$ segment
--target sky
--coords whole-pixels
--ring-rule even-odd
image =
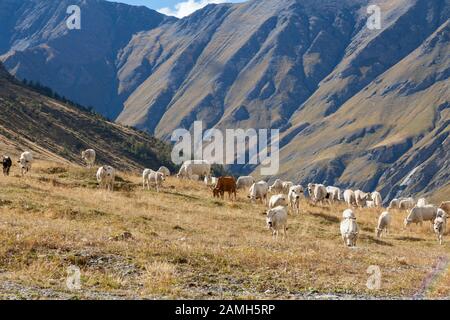
[[[197,10],[202,8],[210,3],[241,2],[245,0],[108,0],[111,1],[120,2],[129,4],[134,5],[143,5],[167,15],[175,16],[181,18],[190,14]]]

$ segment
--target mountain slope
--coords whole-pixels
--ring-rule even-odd
[[[105,121],[103,118],[41,95],[19,83],[0,66],[0,148],[3,154],[8,154],[17,159],[20,153],[26,150],[32,151],[37,158],[63,162],[81,163],[81,151],[88,147],[97,150],[98,164],[110,164],[121,170],[140,170],[144,167],[156,168],[163,163],[171,168],[170,157],[170,147],[156,139],[138,131]]]
[[[306,122],[300,121],[318,109],[317,104],[305,104],[300,112],[293,120],[297,120],[297,126],[303,123],[304,129],[288,142],[281,152],[282,176],[293,176],[303,181],[315,180],[329,184],[336,184],[344,186],[354,186],[367,190],[378,188],[389,198],[399,194],[406,194],[430,193],[449,184],[450,165],[447,160],[449,156],[450,91],[448,81],[450,66],[448,55],[450,48],[450,25],[448,20],[417,49],[350,99],[331,115]]]
[[[237,5],[222,5],[210,6],[184,19],[141,34],[130,43],[127,49],[142,48],[142,43],[158,43],[147,47],[143,61],[149,61],[161,47],[165,49],[159,56],[160,60],[149,77],[130,97],[125,104],[125,108],[117,121],[144,128],[166,138],[177,126],[189,127],[196,118],[204,120],[207,126],[232,127],[278,127],[286,124],[289,117],[314,91],[322,78],[331,72],[341,57],[355,27],[361,28],[361,23],[357,26],[355,12],[365,1],[326,1],[329,5],[319,6],[313,1],[299,1],[287,0],[279,1],[251,1]]]
[[[304,182],[314,181],[367,190],[380,189],[386,198],[401,194],[407,195],[436,190],[448,184],[448,110],[449,92],[448,19],[450,15],[450,2],[443,0],[411,0],[379,1],[383,18],[381,30],[369,30],[366,26],[368,1],[350,1],[262,0],[236,5],[210,6],[186,18],[140,34],[131,41],[126,50],[130,56],[139,56],[131,67],[138,68],[138,61],[151,61],[153,71],[126,102],[118,121],[154,132],[157,136],[168,138],[173,130],[179,127],[190,128],[195,120],[203,120],[206,127],[227,128],[280,128],[282,132],[281,170],[278,176]],[[410,180],[406,179],[416,165],[420,165]],[[243,170],[251,171],[255,168],[248,167]]]
[[[149,30],[167,21],[174,20],[144,7],[138,7],[98,0],[3,0],[0,4],[0,58],[8,70],[20,79],[38,81],[74,101],[83,105],[94,107],[99,113],[114,119],[122,109],[123,97],[119,93],[117,77],[118,67],[117,58],[123,48],[130,40],[134,34],[144,30]],[[69,30],[65,24],[69,16],[66,11],[70,5],[79,5],[81,12],[81,30]]]

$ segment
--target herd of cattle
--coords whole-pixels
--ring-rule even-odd
[[[211,164],[204,160],[190,160],[184,162],[176,176],[178,179],[200,180],[203,176],[205,185],[211,189],[214,197],[224,198],[224,194],[228,193],[230,199],[236,200],[238,190],[248,190],[248,197],[252,203],[259,201],[269,207],[265,213],[267,226],[272,232],[273,237],[278,237],[280,231],[284,232],[282,237],[286,238],[288,214],[289,209],[295,214],[300,214],[300,200],[302,195],[306,195],[303,186],[278,179],[271,185],[264,181],[257,181],[251,176],[242,176],[237,179],[231,176],[217,177],[211,177]],[[382,208],[382,198],[379,192],[366,193],[360,190],[342,190],[337,187],[311,183],[307,187],[308,194],[312,204],[330,205],[341,202],[346,204],[349,208],[343,211],[340,227],[341,235],[345,245],[351,247],[356,246],[359,230],[353,208]],[[430,221],[440,244],[442,244],[446,226],[446,222],[450,209],[450,201],[443,202],[439,207],[432,204],[428,204],[426,199],[422,198],[417,201],[410,197],[393,199],[386,210],[381,213],[375,231],[377,237],[381,237],[383,232],[388,233],[391,220],[391,210],[406,210],[408,214],[404,221],[405,227],[412,223],[421,224],[425,221]],[[158,171],[146,169],[142,172],[143,188],[153,186],[159,191],[166,177],[171,174],[168,168],[161,166]],[[113,192],[116,173],[113,167],[104,164],[97,171],[96,177],[100,187]],[[18,161],[23,176],[30,171],[34,159],[30,152],[23,152]],[[82,152],[82,159],[90,169],[95,165],[96,153],[92,148]],[[8,176],[13,162],[9,156],[3,156],[3,174]]]

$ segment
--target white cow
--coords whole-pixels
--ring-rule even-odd
[[[210,175],[211,169],[211,165],[208,161],[204,160],[189,160],[184,162],[180,169],[178,174],[177,175],[178,178],[183,178],[192,179],[192,175],[205,176]]]
[[[266,222],[267,226],[272,232],[272,236],[278,238],[279,232],[281,230],[283,230],[283,238],[286,239],[287,235],[287,220],[288,216],[286,207],[280,206],[274,208],[267,211]]]
[[[171,175],[170,171],[167,167],[163,166],[161,166],[158,170],[157,172],[163,173],[165,177],[169,177]]]
[[[439,243],[441,246],[443,242],[443,238],[446,228],[446,219],[442,217],[438,216],[434,221],[433,229],[436,234],[438,238]]]
[[[309,185],[308,183],[308,191],[314,204],[315,204],[320,201],[321,202],[326,199],[328,193],[327,192],[326,187],[322,184],[314,184],[310,183]]]
[[[110,166],[103,166],[98,169],[96,176],[97,180],[101,189],[105,188],[109,191],[113,191],[114,189],[115,175],[115,169]]]
[[[279,179],[276,179],[274,183],[269,187],[269,192],[272,193],[282,193],[283,191],[283,181]]]
[[[375,207],[379,208],[382,207],[382,199],[381,194],[377,191],[375,191],[371,193],[371,198]]]
[[[21,172],[22,176],[29,172],[31,170],[33,161],[33,156],[31,152],[30,152],[27,151],[22,153],[19,160],[18,159],[19,166],[20,164]]]
[[[279,206],[287,206],[287,200],[285,195],[284,194],[280,194],[271,196],[269,202],[269,209],[272,209]]]
[[[344,200],[348,206],[349,207],[356,206],[356,201],[355,194],[353,190],[348,189],[346,190],[345,190],[343,194],[344,198]]]
[[[340,188],[332,186],[327,186],[326,188],[326,192],[327,190],[329,200],[333,202],[341,201],[341,192]]]
[[[432,205],[428,205],[424,207],[415,207],[411,209],[407,217],[405,218],[404,223],[405,227],[412,223],[419,224],[423,225],[422,224],[423,221],[430,221],[432,224],[438,213],[438,208]]]
[[[300,195],[304,193],[304,189],[301,185],[297,185],[291,187],[288,194],[288,198],[289,206],[292,210],[294,212],[300,213],[300,207],[299,209],[300,203]]]
[[[254,202],[258,199],[260,199],[262,204],[263,202],[267,204],[267,199],[269,187],[266,181],[260,181],[256,183],[255,183],[250,187],[249,192],[248,198],[250,198],[252,202]]]
[[[355,218],[352,209],[348,209],[344,211],[343,216],[344,218],[341,223],[340,226],[341,235],[345,245],[349,247],[355,247],[356,245],[359,229]]]
[[[388,230],[391,223],[391,216],[389,212],[388,211],[384,211],[379,217],[378,222],[376,230],[376,235],[379,239],[381,237],[383,230],[384,230],[387,235],[388,231]]]
[[[286,194],[288,194],[291,187],[294,185],[293,182],[289,181],[284,181],[282,184],[283,193]]]
[[[251,176],[242,176],[238,178],[236,183],[237,189],[237,190],[242,189],[247,189],[251,187],[255,182],[254,178]]]
[[[165,175],[161,172],[157,172],[150,169],[145,169],[143,172],[143,188],[144,190],[146,185],[148,190],[150,190],[150,184],[155,185],[156,191],[159,192],[160,188],[165,180]]]
[[[356,205],[361,208],[365,207],[366,205],[366,201],[369,200],[370,194],[368,193],[366,193],[360,190],[357,190],[354,192],[355,196]]]
[[[84,151],[82,151],[81,156],[82,160],[86,163],[88,168],[92,168],[94,166],[96,158],[96,151],[92,149],[88,149]]]

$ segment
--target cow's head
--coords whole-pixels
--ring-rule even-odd
[[[309,183],[307,187],[309,195],[312,195],[313,194],[313,190],[314,190],[316,185],[312,183]]]
[[[376,229],[375,227],[375,233],[377,238],[380,238],[381,235],[383,230],[377,227]]]
[[[266,212],[266,222],[267,226],[269,229],[273,227],[274,225],[274,221],[275,211],[271,209]]]
[[[404,227],[406,227],[412,223],[412,220],[407,217],[407,218],[404,219]]]
[[[27,159],[22,158],[20,159],[19,159],[18,163],[19,163],[21,168],[26,168],[29,162]]]

